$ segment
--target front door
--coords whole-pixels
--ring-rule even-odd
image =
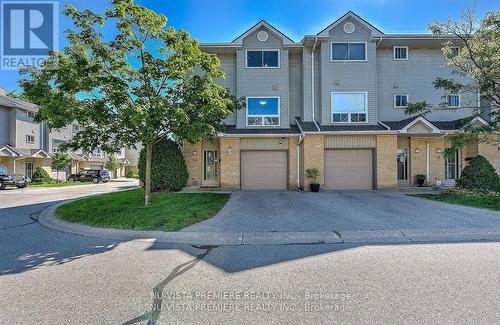
[[[33,174],[33,163],[31,162],[26,162],[25,165],[25,176],[31,178],[32,178]]]
[[[397,161],[398,181],[398,185],[403,186],[408,186],[409,184],[408,173],[408,148],[398,148],[397,155]]]
[[[454,154],[445,158],[445,178],[444,185],[447,186],[453,186],[455,185],[455,181],[458,177],[459,171],[458,163],[457,162],[459,161],[458,156],[458,151]]]
[[[211,186],[218,186],[218,152],[215,150],[204,150],[203,176],[203,180],[202,185]]]

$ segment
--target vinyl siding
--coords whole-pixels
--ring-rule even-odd
[[[241,138],[240,143],[240,150],[288,150],[288,138]]]
[[[231,90],[231,95],[236,95],[236,82],[237,78],[236,67],[236,54],[218,54],[217,56],[221,63],[221,69],[225,74],[225,79],[217,79],[216,82],[220,83]],[[228,118],[224,122],[228,125],[236,125],[236,114],[234,114]]]
[[[32,119],[27,117],[25,110],[17,109],[16,112],[16,141],[15,145],[17,148],[28,149],[39,149],[42,147],[41,143],[41,139],[40,134],[41,126],[33,122]],[[26,135],[34,135],[35,139],[34,143],[26,143]]]
[[[295,124],[295,116],[299,116],[303,119],[303,111],[302,107],[303,105],[302,64],[302,54],[300,53],[289,54],[289,111],[290,109],[289,118],[289,124]]]
[[[256,39],[256,33],[261,30],[258,30],[246,37],[243,42],[243,49],[236,51],[237,75],[237,97],[258,96],[275,96],[280,97],[280,127],[289,128],[289,69],[288,50],[282,48],[282,40],[275,36],[269,31],[269,38],[266,42],[261,42]],[[245,50],[250,50],[253,49],[280,49],[280,68],[245,68]],[[240,128],[246,128],[246,110],[242,109],[237,112],[237,126]]]
[[[446,94],[444,91],[435,89],[432,82],[438,77],[466,80],[453,73],[451,68],[446,66],[446,62],[439,47],[409,47],[409,59],[404,61],[397,61],[393,60],[393,51],[392,47],[384,47],[380,46],[377,51],[378,89],[378,108],[379,120],[401,120],[407,118],[403,109],[398,108],[394,108],[393,99],[394,94],[409,94],[409,102],[415,102],[424,100],[433,105],[436,105],[445,100],[441,97]],[[431,120],[439,121],[446,120],[453,120],[469,116],[473,113],[473,109],[469,108],[465,109],[458,109],[453,111],[447,110],[441,110],[433,112],[426,116]],[[461,94],[461,106],[468,105],[477,106],[477,94]]]
[[[321,42],[321,98],[322,118],[321,123],[325,125],[331,124],[331,92],[368,92],[368,114],[367,119],[369,124],[377,124],[377,91],[376,46],[375,42],[370,42],[370,32],[363,27],[362,25],[351,19],[346,19],[330,31],[330,35],[329,40]],[[359,62],[353,62],[331,61],[331,42],[348,42],[366,42],[367,54],[367,61]],[[347,34],[341,29],[346,21],[350,21],[355,24],[356,28],[355,33]]]
[[[0,106],[0,145],[6,144],[10,143],[10,110],[6,108],[1,108]]]
[[[302,61],[302,67],[303,71],[302,72],[303,106],[303,112],[302,116],[304,121],[312,121],[312,75],[311,71],[312,67],[311,62],[312,48],[305,47],[303,50]]]

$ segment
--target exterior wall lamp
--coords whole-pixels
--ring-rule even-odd
[[[229,146],[226,151],[227,155],[230,156],[231,156],[232,152],[232,150],[231,146]]]
[[[418,153],[420,152],[419,148],[415,148],[415,153],[419,154]]]

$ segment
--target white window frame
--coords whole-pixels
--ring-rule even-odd
[[[279,69],[281,65],[281,53],[280,49],[246,49],[245,52],[245,68],[250,69]],[[253,51],[272,52],[278,52],[278,66],[274,67],[273,66],[265,67],[267,66],[257,67],[249,67],[248,64],[248,51]]]
[[[409,58],[409,47],[407,46],[393,46],[393,60],[398,61],[407,61]],[[406,49],[406,58],[396,58],[396,49],[399,49],[402,48]]]
[[[331,123],[334,124],[367,124],[368,122],[368,92],[366,91],[341,91],[343,92],[332,91],[331,94],[330,106],[331,116]],[[334,94],[364,94],[365,98],[365,111],[361,112],[334,112],[333,107],[333,98]],[[334,122],[333,119],[333,114],[348,114],[348,121],[346,122]],[[351,114],[364,114],[362,113],[366,114],[366,121],[362,122],[357,121],[352,123],[351,118]]]
[[[460,94],[447,94],[446,97],[446,106],[449,108],[460,108],[461,106],[461,98]],[[452,106],[448,104],[449,102],[448,100],[450,96],[458,96],[458,104],[460,105],[456,106]]]
[[[359,41],[348,41],[344,42],[340,41],[336,41],[334,42],[330,42],[330,62],[367,62],[368,57],[367,50],[367,42]],[[365,46],[365,59],[363,60],[353,60],[349,59],[345,60],[334,60],[333,57],[333,44],[348,44],[348,46],[349,48],[349,44],[364,44]],[[349,49],[348,49],[348,53],[349,53]]]
[[[26,116],[29,118],[33,119],[35,116],[35,112],[34,112],[27,110],[26,112]],[[30,116],[30,113],[34,114],[32,115],[34,116]]]
[[[26,143],[34,144],[35,142],[35,136],[33,135],[28,135],[27,133],[26,138]],[[31,142],[29,139],[29,137],[32,137],[33,139]]]
[[[407,94],[397,93],[399,94],[394,94],[393,99],[393,104],[394,108],[406,108],[407,106],[408,105],[404,106],[397,106],[396,101],[396,97],[399,96],[406,96],[407,105],[409,102],[409,95]]]
[[[280,101],[280,96],[247,96],[245,100],[246,100],[246,110],[245,108],[246,114],[245,120],[247,128],[248,127],[279,127],[281,124],[280,114],[281,110]],[[250,98],[277,98],[278,100],[278,114],[276,115],[249,115],[248,112],[248,99]],[[262,117],[262,121],[264,122],[264,118],[267,117],[271,117],[278,118],[278,124],[276,125],[267,125],[263,124],[259,125],[249,125],[248,120],[249,117]]]

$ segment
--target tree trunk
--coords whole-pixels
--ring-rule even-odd
[[[152,145],[153,144],[149,143],[146,146],[146,164],[144,185],[145,187],[145,203],[143,203],[147,206],[151,204],[151,171],[152,149]]]
[[[56,173],[56,183],[59,183],[59,179],[58,174],[59,174],[59,170],[57,170]]]

